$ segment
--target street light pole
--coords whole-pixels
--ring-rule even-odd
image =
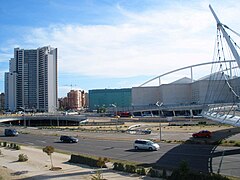
[[[25,112],[25,107],[20,107],[23,111],[23,117],[24,123],[23,121],[23,126],[26,127],[26,123]]]
[[[53,105],[52,106],[52,107],[54,111],[53,114],[54,112],[55,118],[57,118],[57,126],[59,126],[59,118],[58,107]],[[55,123],[54,122],[54,124],[55,124]]]
[[[117,116],[116,125],[116,131],[118,131],[118,127],[117,126],[118,120],[117,109],[117,105],[113,104],[110,105],[113,106],[115,108],[116,118]]]
[[[161,142],[162,138],[161,136],[162,134],[162,130],[161,127],[162,129],[161,122],[159,122],[159,135],[160,133],[159,137]]]
[[[26,123],[25,112],[24,113],[24,127],[26,127]]]
[[[160,111],[160,107],[164,104],[162,103],[160,103],[160,105],[158,100],[156,103],[156,106],[158,106],[159,114],[159,138],[161,142],[162,138],[162,130],[161,127],[162,129],[161,121],[160,117],[161,117]]]
[[[115,104],[111,104],[112,108],[113,106],[115,110],[115,114],[117,117],[117,106]]]
[[[55,114],[57,117],[57,125],[59,128],[59,115],[58,110],[56,106],[54,106],[55,110]]]

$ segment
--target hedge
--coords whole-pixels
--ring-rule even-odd
[[[72,154],[70,159],[69,162],[81,164],[83,164],[93,167],[97,167],[101,168],[100,167],[98,163],[98,159],[92,158],[94,157],[89,157],[81,155],[76,155]],[[102,168],[106,168],[108,166],[104,165],[103,164]]]

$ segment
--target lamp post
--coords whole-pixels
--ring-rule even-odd
[[[162,132],[161,128],[162,130],[161,122],[159,122],[159,131],[160,137],[159,135],[160,142],[162,139],[162,135],[161,137]]]
[[[26,123],[25,112],[25,107],[20,107],[23,111],[23,115],[24,121],[23,126],[26,127]]]
[[[111,106],[115,108],[115,114],[117,117],[117,106],[115,104],[111,104]]]
[[[157,107],[158,105],[159,115],[159,138],[161,142],[162,138],[162,130],[160,129],[162,129],[160,117],[160,107],[164,104],[161,102],[160,104],[159,101],[157,101],[156,104]]]
[[[57,118],[57,126],[59,126],[59,114],[56,106],[53,105],[52,107],[54,108],[54,113]]]
[[[163,104],[161,101],[161,104],[158,100],[156,103],[156,107],[157,105],[159,109],[158,108],[159,112],[159,117],[160,117],[162,113],[160,113],[160,108]]]
[[[116,124],[116,130],[118,131],[117,123],[118,119],[117,110],[117,105],[115,104],[111,104],[111,106],[115,108],[115,112],[117,117]]]

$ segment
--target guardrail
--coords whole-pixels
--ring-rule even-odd
[[[87,119],[87,117],[82,115],[65,115],[67,116],[60,115],[62,116],[54,115],[45,115],[41,116],[28,115],[24,116],[4,116],[0,117],[0,123],[16,121],[31,121],[33,122],[39,120],[45,121],[44,120],[61,121],[74,121],[79,122],[83,121]]]

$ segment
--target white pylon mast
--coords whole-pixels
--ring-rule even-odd
[[[217,28],[219,28],[220,29],[222,33],[224,38],[225,38],[232,53],[238,64],[238,65],[240,69],[240,57],[232,42],[229,37],[229,36],[226,31],[225,32],[224,26],[219,20],[217,16],[211,6],[210,4],[209,7],[217,23]]]

